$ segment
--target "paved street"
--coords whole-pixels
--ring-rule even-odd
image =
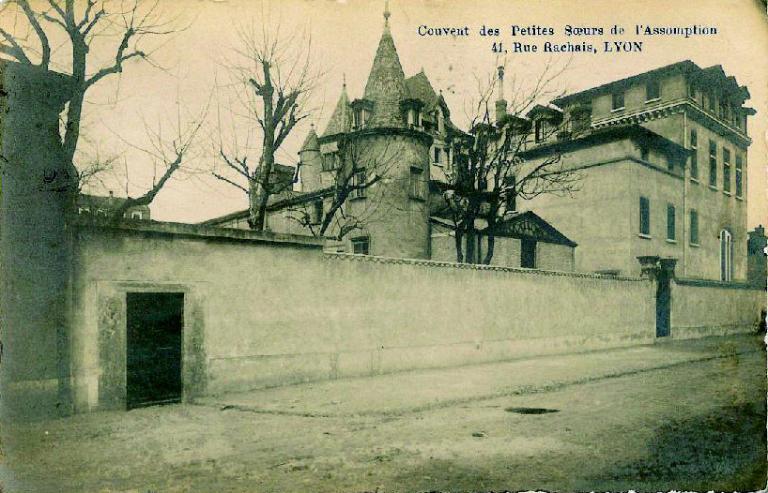
[[[742,336],[676,342],[617,350],[300,385],[207,399],[196,405],[179,405],[83,415],[41,423],[4,426],[4,491],[389,491],[588,490],[756,490],[765,486],[765,424],[766,362],[761,339]]]

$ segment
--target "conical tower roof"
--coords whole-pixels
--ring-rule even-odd
[[[406,97],[405,77],[388,24],[389,13],[387,9],[385,13],[385,25],[365,88],[364,98],[373,102],[373,109],[370,121],[370,126],[377,127],[400,127],[404,125],[400,109],[400,102]]]
[[[348,132],[351,130],[352,122],[352,112],[346,90],[346,84],[344,84],[342,88],[342,92],[324,133],[322,137]]]
[[[319,150],[319,145],[317,133],[315,131],[314,125],[312,125],[308,134],[303,143],[301,148],[301,152],[306,151],[314,151]]]

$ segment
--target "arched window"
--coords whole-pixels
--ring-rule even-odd
[[[733,277],[733,242],[732,235],[727,229],[722,229],[719,236],[720,244],[720,265],[721,281],[731,281]]]

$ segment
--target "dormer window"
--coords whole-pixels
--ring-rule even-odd
[[[359,129],[364,128],[367,118],[367,114],[365,110],[361,108],[357,108],[354,112],[354,128]]]
[[[544,135],[545,131],[546,123],[543,119],[537,119],[534,123],[534,132],[535,142],[540,142],[544,140]]]
[[[414,129],[422,129],[422,120],[421,111],[423,104],[420,100],[414,99],[407,99],[401,102],[401,111],[403,111],[407,125],[407,128]]]
[[[659,80],[651,80],[646,83],[646,102],[650,102],[655,101],[660,99],[660,94],[661,88]]]
[[[372,110],[372,104],[370,101],[363,99],[357,99],[351,103],[353,114],[353,126],[356,131],[366,127]]]
[[[421,115],[418,110],[414,108],[407,109],[407,119],[408,127],[411,128],[421,127]]]

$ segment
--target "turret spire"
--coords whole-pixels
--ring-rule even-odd
[[[388,28],[389,26],[389,18],[391,15],[391,13],[389,9],[389,0],[385,0],[385,9],[383,14],[385,22],[385,27]]]

